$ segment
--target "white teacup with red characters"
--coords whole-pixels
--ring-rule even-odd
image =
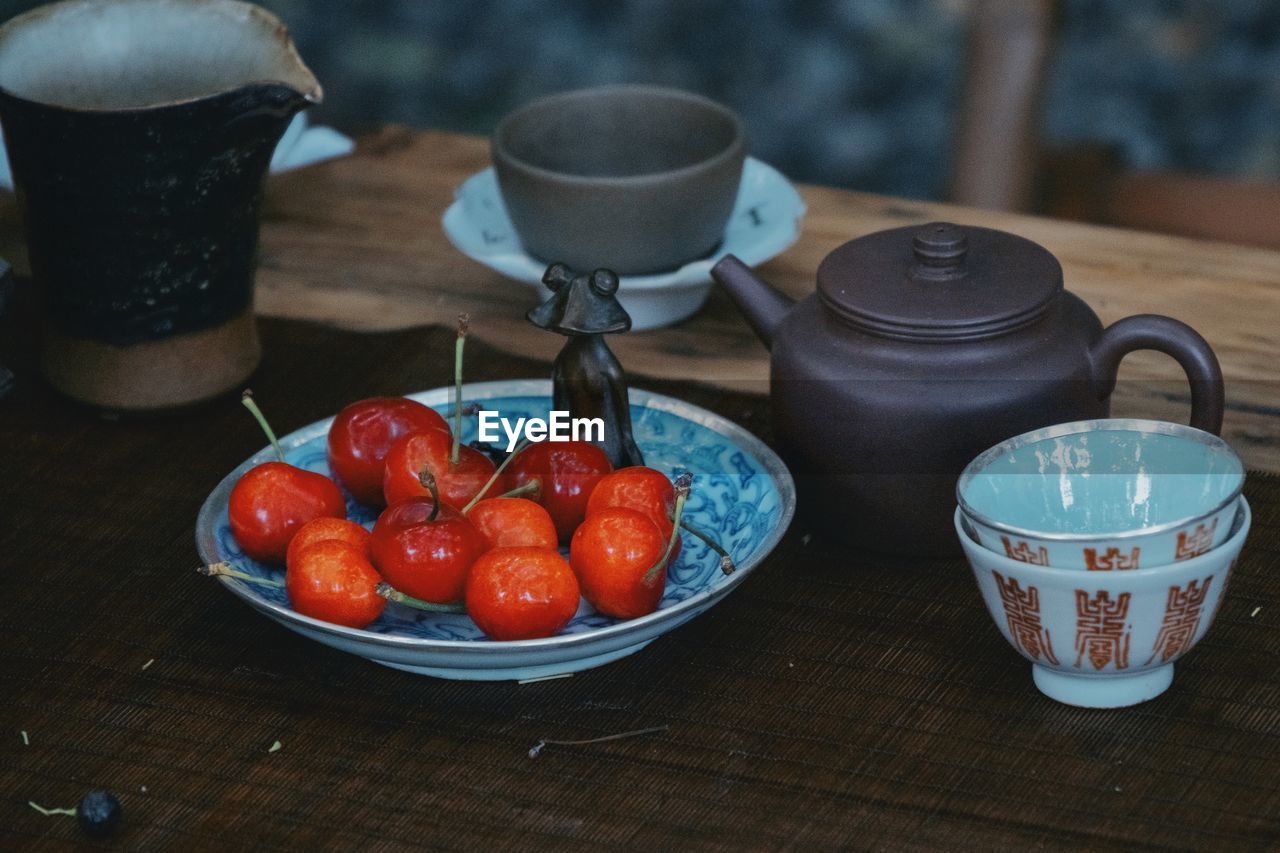
[[[1132,571],[1196,558],[1226,541],[1239,506],[1245,471],[1239,457],[1222,438],[1188,426],[1160,421],[1128,419],[1100,419],[1062,424],[1016,436],[978,455],[963,471],[956,487],[964,533],[983,547],[1017,561],[1056,568],[1098,571]]]
[[[1239,498],[1240,511],[1225,542],[1204,554],[1182,561],[1128,571],[1094,572],[1065,571],[1009,558],[978,545],[962,530],[960,509],[955,514],[956,529],[987,608],[1006,640],[1032,664],[1034,682],[1040,691],[1054,700],[1079,707],[1112,708],[1136,704],[1158,696],[1172,684],[1174,662],[1204,637],[1224,598],[1230,577],[1249,530],[1252,515],[1244,498]]]

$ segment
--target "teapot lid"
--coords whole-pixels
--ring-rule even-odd
[[[825,306],[858,329],[884,337],[916,340],[953,341],[977,340],[1005,333],[1037,321],[1063,289],[1062,267],[1051,253],[1035,242],[998,230],[937,222],[877,232],[845,243],[830,253],[820,264],[817,274],[818,292]]]

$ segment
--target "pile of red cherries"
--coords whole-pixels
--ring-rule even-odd
[[[427,610],[466,613],[490,639],[519,640],[555,635],[570,622],[583,597],[601,614],[628,620],[655,611],[663,595],[667,569],[680,551],[681,512],[690,486],[688,474],[673,483],[665,474],[642,465],[615,470],[600,447],[585,441],[523,443],[498,466],[488,453],[461,442],[461,387],[459,382],[452,427],[436,410],[404,397],[373,397],[350,404],[335,416],[327,437],[328,466],[333,478],[286,463],[276,438],[247,391],[243,401],[265,429],[279,458],[248,470],[233,487],[228,506],[232,534],[245,554],[263,563],[286,565],[284,585],[294,611],[348,627],[363,628],[381,616],[388,600]],[[338,482],[360,503],[383,509],[371,531],[346,518],[346,504]],[[205,572],[255,579],[219,563]],[[732,572],[732,563],[716,543],[708,542],[722,557],[722,569]],[[558,549],[568,544],[568,560]]]

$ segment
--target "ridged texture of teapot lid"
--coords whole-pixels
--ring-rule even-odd
[[[857,328],[880,336],[901,339],[947,341],[977,340],[1005,333],[1037,321],[1063,289],[1062,269],[1056,258],[1039,244],[1003,231],[938,222],[877,232],[841,245],[822,260],[817,273],[818,292],[826,307]]]

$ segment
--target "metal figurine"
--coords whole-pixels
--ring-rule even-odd
[[[528,320],[540,328],[567,336],[568,340],[553,364],[553,403],[555,409],[568,411],[571,418],[602,418],[604,425],[603,448],[615,468],[644,464],[642,455],[633,439],[626,379],[622,367],[603,338],[605,334],[629,331],[632,320],[617,300],[618,276],[608,269],[597,269],[589,275],[576,275],[563,263],[548,266],[542,281],[553,293],[546,301],[527,313]]]

